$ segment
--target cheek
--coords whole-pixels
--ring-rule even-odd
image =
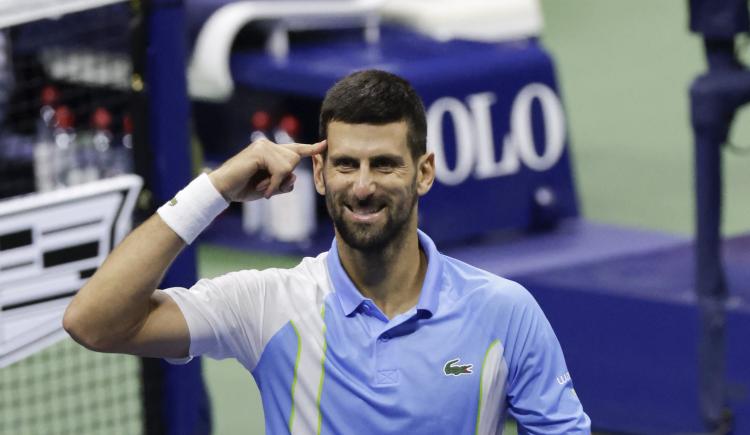
[[[337,198],[347,194],[348,190],[348,184],[345,179],[339,176],[329,174],[323,177],[323,185],[324,195],[328,197]]]
[[[375,181],[383,190],[394,191],[402,190],[409,187],[414,182],[414,178],[413,174],[398,172],[392,172],[394,173],[379,174]]]
[[[391,199],[394,203],[398,203],[402,205],[407,205],[412,201],[414,197],[418,196],[416,189],[416,184],[414,183],[405,184],[401,183],[388,189],[383,189],[383,193]]]
[[[322,179],[323,183],[323,187],[324,187],[326,191],[338,191],[342,189],[345,184],[345,180],[343,180],[341,176],[334,173],[324,173]]]

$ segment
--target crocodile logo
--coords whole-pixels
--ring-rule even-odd
[[[446,362],[444,366],[444,372],[447,377],[451,375],[456,376],[467,374],[471,374],[473,366],[472,364],[461,365],[457,363],[461,360],[457,358]]]
[[[176,205],[178,201],[177,201],[176,197],[172,198],[168,203],[170,206],[174,206]]]

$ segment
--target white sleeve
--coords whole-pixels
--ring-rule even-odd
[[[212,279],[202,279],[189,289],[177,287],[162,290],[176,302],[185,318],[189,329],[190,341],[189,357],[182,359],[167,359],[170,363],[185,364],[195,356],[205,355],[217,359],[235,357],[249,370],[253,369],[258,360],[262,350],[261,341],[261,330],[263,310],[266,288],[262,273],[253,269],[231,273]]]

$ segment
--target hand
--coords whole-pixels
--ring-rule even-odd
[[[311,156],[321,153],[326,147],[326,140],[313,144],[301,144],[297,143],[283,144],[277,144],[265,139],[259,139],[228,160],[217,169],[211,172],[209,176],[213,184],[226,200],[239,202],[250,201],[263,197],[268,198],[276,194],[290,192],[293,188],[295,177],[293,171],[303,157]]]

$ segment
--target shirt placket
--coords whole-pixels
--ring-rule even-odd
[[[381,387],[394,386],[399,384],[401,374],[399,360],[399,351],[400,337],[393,333],[402,323],[409,321],[414,316],[414,312],[409,312],[401,315],[392,321],[383,323],[378,334],[374,337],[375,361],[375,368],[374,385]],[[379,317],[386,318],[379,312],[373,314]]]
[[[397,385],[399,382],[400,374],[396,352],[397,340],[391,337],[390,333],[386,330],[377,337],[375,343],[375,367],[376,371],[374,380],[376,386],[386,386]]]

